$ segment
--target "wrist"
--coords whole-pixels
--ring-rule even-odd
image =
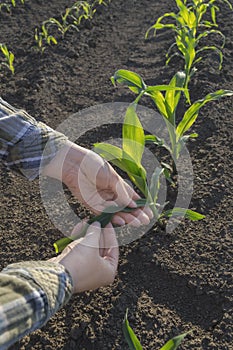
[[[74,167],[78,176],[78,171],[82,160],[88,151],[84,148],[75,144],[71,141],[67,140],[65,144],[61,147],[53,159],[43,169],[41,173],[44,176],[48,176],[59,180],[65,182],[64,179],[66,179],[68,175]]]

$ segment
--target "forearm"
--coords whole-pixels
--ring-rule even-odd
[[[30,261],[10,265],[3,270],[0,274],[0,350],[6,349],[12,344],[27,334],[44,325],[52,315],[64,305],[71,297],[73,290],[72,280],[69,274],[62,265],[51,262],[39,261]]]
[[[55,156],[60,149],[67,141],[67,137],[62,134],[55,131],[43,123],[39,122],[22,110],[18,110],[11,106],[6,102],[0,98],[0,159],[4,162],[6,166],[31,180],[37,177],[39,174],[41,163],[43,157],[43,166],[46,166]],[[46,154],[43,152],[46,146]]]

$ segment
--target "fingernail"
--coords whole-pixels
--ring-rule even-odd
[[[100,228],[101,227],[100,222],[96,221],[92,223],[91,226]]]
[[[129,202],[129,206],[133,208],[137,208],[137,205],[135,201],[134,200],[131,200],[130,204]]]
[[[125,225],[125,220],[119,217],[117,219],[119,225],[121,226]]]

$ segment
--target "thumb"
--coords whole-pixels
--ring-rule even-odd
[[[100,237],[101,233],[101,226],[99,222],[95,222],[89,226],[87,230],[87,232],[84,238],[81,243],[81,244],[86,246],[95,248],[99,248]]]

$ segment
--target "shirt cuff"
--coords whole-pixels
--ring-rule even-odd
[[[1,99],[0,100],[1,107],[0,112],[0,157],[7,167],[26,177],[30,180],[32,180],[39,176],[41,164],[45,166],[54,158],[61,147],[65,145],[68,139],[65,135],[54,130],[42,122],[38,122],[26,112],[23,110],[18,110],[14,108]],[[43,151],[46,147],[46,152]]]
[[[31,180],[35,179],[39,176],[41,164],[43,164],[43,167],[47,165],[56,155],[60,148],[65,145],[68,139],[66,136],[52,129],[43,123],[38,122],[36,125],[31,125],[26,132],[20,141],[13,146],[9,148],[9,152],[6,160],[7,166]],[[43,153],[45,148],[46,146],[46,153]]]
[[[41,327],[65,304],[69,301],[73,291],[73,284],[71,276],[62,265],[47,261],[29,261],[12,264],[3,269],[0,274],[0,300],[1,304],[0,313],[1,332],[0,337],[0,348],[4,343],[4,349],[18,340],[27,334]]]

